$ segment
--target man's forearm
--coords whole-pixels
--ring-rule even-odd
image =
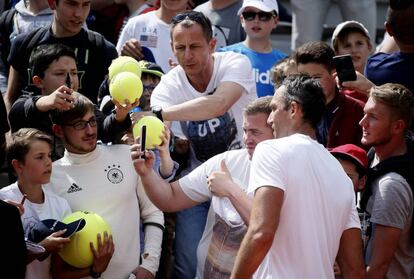
[[[253,198],[248,196],[237,184],[232,191],[230,196],[229,197],[230,200],[237,211],[247,226],[249,224],[250,214],[252,207],[253,202]]]

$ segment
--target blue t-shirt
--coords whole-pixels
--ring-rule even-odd
[[[401,84],[408,88],[412,92],[414,93],[414,78],[413,74],[414,62],[414,53],[401,53],[400,51],[388,54],[384,53],[377,53],[373,55],[368,59],[366,67],[365,72],[366,77],[376,85],[381,85],[387,83],[396,83]]]
[[[286,54],[274,49],[269,53],[260,53],[253,50],[244,45],[242,42],[219,49],[219,51],[232,51],[246,55],[249,59],[252,65],[253,70],[256,83],[257,95],[259,97],[268,96],[268,95],[272,96],[274,93],[274,87],[271,76],[271,69],[274,64],[287,56]]]

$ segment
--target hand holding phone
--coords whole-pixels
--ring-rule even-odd
[[[351,55],[347,54],[346,55],[342,55],[336,56],[333,57],[333,62],[335,66],[338,78],[341,83],[347,81],[355,81],[357,78],[352,60]]]

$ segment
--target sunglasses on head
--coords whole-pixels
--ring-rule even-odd
[[[175,25],[185,20],[190,20],[201,24],[206,22],[205,18],[202,13],[195,11],[189,11],[191,12],[186,12],[178,14],[172,18],[171,24]]]
[[[243,18],[247,21],[252,21],[256,18],[256,14],[257,15],[260,21],[265,22],[270,20],[274,15],[273,13],[269,12],[262,12],[264,11],[259,12],[247,11],[242,13]]]

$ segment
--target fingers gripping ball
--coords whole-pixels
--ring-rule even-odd
[[[104,240],[104,231],[111,235],[111,230],[107,222],[100,216],[94,213],[83,211],[77,211],[64,218],[63,223],[69,223],[82,218],[85,220],[85,226],[79,231],[70,237],[70,243],[64,246],[62,250],[59,253],[62,259],[70,265],[79,268],[85,268],[91,266],[93,262],[93,254],[90,247],[90,242],[92,242],[96,251],[98,246],[97,241],[97,233],[101,234],[102,243]]]
[[[146,136],[146,148],[149,149],[153,149],[155,144],[156,145],[161,145],[162,141],[160,137],[163,133],[164,129],[165,126],[163,122],[156,117],[154,116],[144,116],[136,123],[135,124],[133,128],[133,132],[134,138],[141,137],[141,129],[143,125],[147,125]]]
[[[131,57],[127,56],[121,56],[113,60],[109,68],[108,67],[108,72],[109,80],[111,80],[118,74],[122,72],[130,72],[136,74],[140,79],[141,77],[141,68],[138,61]]]
[[[141,97],[143,90],[143,86],[141,81],[139,77],[133,73],[127,72],[123,72],[116,75],[111,81],[109,86],[109,90],[112,97],[114,99],[123,105],[127,99],[130,103],[134,102]]]

